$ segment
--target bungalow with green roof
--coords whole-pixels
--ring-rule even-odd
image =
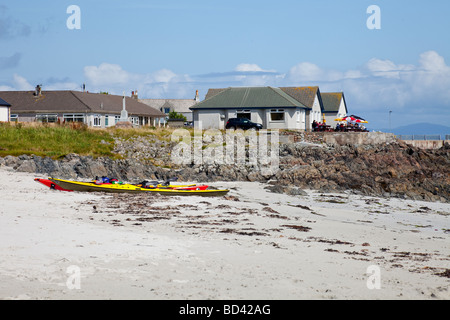
[[[224,129],[228,119],[233,118],[246,118],[254,122],[262,124],[265,129],[297,129],[304,130],[308,128],[309,118],[309,108],[289,95],[279,88],[269,87],[241,87],[237,88],[231,87],[224,89],[213,89],[207,95],[205,100],[190,108],[193,112],[194,125],[197,127],[201,126],[204,129],[212,128],[219,129]]]
[[[324,110],[323,112],[326,120],[327,125],[330,125],[335,128],[338,122],[334,121],[336,118],[340,118],[344,117],[348,114],[348,110],[343,92],[334,92],[330,93],[321,93]]]
[[[205,100],[192,107],[194,118],[194,125],[199,122],[204,129],[211,128],[224,129],[228,119],[233,118],[247,118],[254,122],[261,123],[265,129],[277,129],[310,130],[314,120],[321,122],[323,107],[320,95],[320,91],[318,87],[287,87],[283,88],[265,87],[243,87],[235,88],[209,89]]]

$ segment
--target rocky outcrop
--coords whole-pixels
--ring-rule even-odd
[[[420,200],[450,202],[450,147],[447,143],[443,149],[427,151],[412,147],[400,142],[370,145],[330,145],[322,144],[286,143],[280,144],[280,159],[279,170],[270,175],[262,173],[257,167],[246,165],[193,164],[175,167],[170,161],[170,153],[174,143],[141,137],[130,141],[116,141],[116,153],[122,155],[124,159],[95,158],[70,154],[59,160],[34,156],[6,157],[0,159],[0,166],[8,166],[20,171],[67,179],[91,179],[97,176],[107,176],[130,182],[138,182],[144,179],[161,180],[176,176],[181,181],[211,182],[218,181],[252,181],[269,182],[269,191],[300,195],[303,189],[313,189],[325,192],[339,192],[345,190],[352,190],[357,193],[376,196],[392,196]]]
[[[294,145],[284,145],[284,155],[281,169],[276,176],[276,181],[281,184],[328,191],[338,191],[344,189],[349,189],[367,195],[396,196],[417,199],[435,201],[450,201],[450,149],[448,145],[440,150],[426,151],[408,146],[400,142],[389,144],[373,146],[369,145],[357,147],[348,145],[331,148],[324,148],[298,147]]]

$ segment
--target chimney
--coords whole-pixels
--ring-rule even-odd
[[[138,100],[138,91],[136,90],[137,91],[132,91],[131,97],[134,99]]]
[[[35,89],[35,96],[41,96],[42,91],[41,90],[41,85],[37,85]]]
[[[199,93],[197,89],[196,91],[196,95],[194,100],[197,102],[201,101],[200,100],[199,97]]]

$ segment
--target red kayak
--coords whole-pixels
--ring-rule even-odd
[[[37,182],[41,183],[46,186],[50,188],[51,189],[62,191],[72,192],[74,190],[70,190],[64,189],[59,186],[51,181],[47,179],[34,178],[36,179],[33,179]]]
[[[172,188],[175,190],[206,190],[208,187],[208,185],[202,185],[198,186],[194,186],[182,187],[177,187],[173,186]]]
[[[181,187],[174,186],[170,186],[152,187],[142,187],[140,188],[147,189],[162,189],[181,190],[189,191],[202,190],[206,190],[208,187],[208,185],[198,185],[194,186],[179,186]],[[138,186],[140,186],[139,184]]]

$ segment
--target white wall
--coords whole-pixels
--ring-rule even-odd
[[[271,109],[252,109],[250,120],[253,122],[262,124],[265,129],[288,129],[305,130],[307,126],[306,121],[306,110],[302,108],[278,108],[284,110],[284,120],[278,121],[271,121]],[[225,110],[219,109],[221,110],[194,110],[194,125],[197,129],[199,126],[199,120],[201,122],[202,129],[224,129],[226,122],[228,119],[237,117],[237,109],[231,109]],[[319,111],[319,115],[321,118],[321,114]],[[319,109],[320,111],[320,104]]]
[[[306,113],[305,109],[299,108],[284,108],[284,121],[271,121],[271,109],[266,109],[265,112],[266,123],[265,126],[268,129],[282,129],[301,130],[305,130],[306,126]]]
[[[337,118],[345,117],[347,115],[345,106],[344,99],[341,98],[341,100],[338,112],[334,114],[327,114],[325,118],[326,118],[326,123],[331,126],[335,128],[338,123],[339,122],[333,121]]]
[[[225,110],[218,109],[220,110],[194,110],[194,126],[199,129],[200,123],[202,129],[225,129]]]
[[[347,116],[346,109],[346,107],[345,102],[343,98],[341,98],[341,101],[338,113],[338,117],[343,117]]]
[[[8,122],[9,120],[9,107],[5,107],[1,106],[0,109],[0,122]]]
[[[310,118],[311,124],[314,120],[318,122],[323,122],[323,119],[322,112],[317,94],[316,94],[312,110],[311,111],[311,116]]]
[[[295,129],[304,130],[306,129],[306,110],[301,108],[299,108],[296,110],[296,114],[294,116],[295,125]]]

